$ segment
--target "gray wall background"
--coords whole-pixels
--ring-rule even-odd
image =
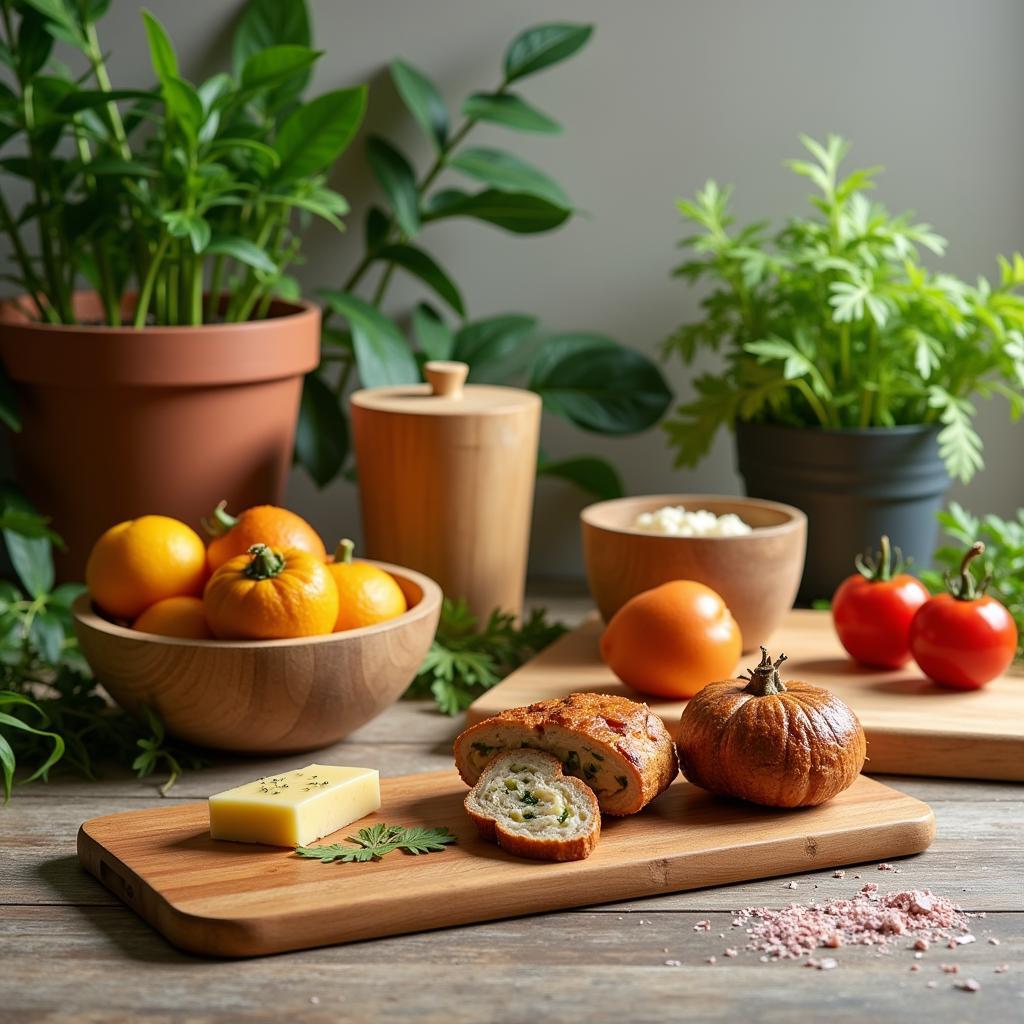
[[[536,313],[552,329],[597,329],[650,353],[678,322],[696,316],[698,295],[670,277],[682,231],[672,199],[693,193],[708,177],[735,184],[739,218],[781,217],[802,205],[805,186],[780,166],[799,149],[797,134],[838,132],[855,141],[850,166],[886,165],[877,196],[894,209],[913,208],[951,240],[944,266],[959,275],[993,274],[995,253],[1024,248],[1024,117],[1024,5],[1017,0],[639,0],[517,0],[311,0],[316,45],[325,48],[310,93],[360,82],[372,84],[367,129],[391,134],[422,164],[430,150],[396,97],[385,69],[399,55],[429,72],[454,108],[466,94],[496,82],[505,44],[523,27],[543,20],[589,21],[597,27],[590,45],[573,60],[521,83],[523,94],[564,124],[564,136],[532,136],[481,127],[475,144],[507,144],[557,177],[588,216],[576,218],[554,235],[521,237],[463,220],[429,228],[429,245],[462,286],[473,317],[510,310]],[[545,423],[544,446],[555,456],[599,451],[616,461],[631,492],[739,492],[730,437],[720,438],[711,455],[696,471],[675,471],[660,431],[622,441],[598,438],[552,420]],[[208,75],[225,61],[240,0],[147,0],[175,39],[187,77]],[[1020,424],[1011,425],[1003,405],[985,403],[981,417],[988,469],[953,495],[978,510],[1008,514],[1024,503]],[[357,141],[334,182],[354,206],[348,239],[316,229],[300,276],[308,290],[340,283],[357,258],[362,210],[374,194]],[[566,484],[542,480],[537,497],[532,563],[536,576],[580,573],[576,516],[585,499]],[[137,0],[116,0],[101,28],[116,84],[137,85],[151,80]],[[288,499],[329,536],[358,532],[358,510],[352,485],[340,482],[321,492],[296,473]],[[404,282],[392,290],[392,314],[401,314],[419,294]],[[677,362],[666,369],[677,394],[688,395],[688,373]]]

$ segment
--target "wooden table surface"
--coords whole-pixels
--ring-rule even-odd
[[[80,868],[74,851],[78,825],[89,817],[160,804],[155,782],[122,776],[91,783],[64,778],[20,789],[0,817],[0,1020],[14,1024],[24,1021],[357,1021],[470,1022],[664,1021],[676,1019],[776,1021],[881,1019],[986,1022],[1024,1019],[1024,786],[888,776],[883,780],[933,805],[938,833],[928,853],[895,863],[899,873],[879,872],[874,862],[835,880],[830,871],[794,876],[796,892],[777,879],[245,961],[209,961],[176,951]],[[801,961],[766,963],[742,948],[742,933],[730,929],[733,910],[747,906],[771,906],[852,895],[869,880],[882,889],[929,888],[984,916],[972,923],[977,942],[954,949],[932,948],[918,962],[899,942],[888,956],[863,947],[827,951],[839,961],[835,970],[807,969]],[[402,702],[318,759],[330,763],[379,765],[388,776],[449,767],[451,741],[461,726],[421,702]],[[167,799],[192,801],[261,774],[298,765],[301,756],[272,760],[221,759],[180,779]],[[545,603],[563,621],[577,622],[589,608],[583,599],[549,592]],[[966,977],[981,983],[976,993],[954,987]],[[724,947],[740,944],[738,957],[723,958]],[[959,964],[959,974],[943,973],[943,964]],[[711,931],[694,930],[703,919],[711,922]]]

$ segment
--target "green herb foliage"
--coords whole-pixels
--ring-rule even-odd
[[[939,446],[950,474],[966,482],[982,465],[981,441],[972,424],[976,397],[1004,396],[1015,419],[1024,407],[1024,301],[1018,293],[1024,281],[1024,257],[999,258],[999,277],[995,285],[982,278],[973,286],[949,274],[932,272],[921,261],[921,249],[941,256],[947,243],[930,226],[890,212],[869,197],[878,168],[858,169],[842,177],[839,169],[848,145],[834,135],[823,145],[807,137],[801,138],[812,159],[788,161],[789,169],[813,183],[812,215],[792,218],[773,234],[765,221],[734,229],[730,193],[710,180],[692,201],[678,200],[679,211],[698,231],[679,244],[695,253],[675,271],[689,282],[709,282],[701,320],[679,327],[664,346],[689,364],[702,349],[724,353],[724,372],[703,374],[695,380],[696,398],[680,407],[666,428],[679,465],[693,465],[706,453],[718,429],[741,421],[836,429],[934,423],[940,427]]]
[[[494,610],[482,629],[463,599],[455,602],[445,598],[437,634],[418,676],[407,692],[408,697],[433,696],[440,710],[449,715],[455,715],[464,710],[480,695],[564,633],[567,627],[549,621],[543,609],[534,609],[520,626],[516,624],[514,616]]]
[[[181,773],[183,763],[197,767],[200,759],[186,748],[176,748],[167,743],[162,722],[151,710],[143,707],[141,722],[112,707],[92,678],[73,635],[71,605],[83,588],[75,583],[55,586],[52,553],[53,536],[44,519],[34,514],[17,494],[10,491],[4,494],[0,522],[7,551],[21,585],[0,580],[0,765],[5,803],[11,794],[16,772],[22,771],[21,783],[47,779],[55,765],[94,779],[102,763],[112,761],[134,770],[140,779],[162,770],[169,774],[161,790],[165,793]]]
[[[1018,510],[1016,519],[1005,520],[995,515],[975,516],[955,502],[937,516],[952,543],[938,548],[934,557],[939,569],[921,573],[921,578],[934,593],[945,591],[944,573],[949,572],[955,576],[959,571],[964,550],[980,539],[985,545],[982,569],[976,574],[983,577],[991,574],[992,579],[987,592],[1006,606],[1017,624],[1018,634],[1017,659],[1024,657],[1024,509]]]
[[[320,860],[325,863],[338,862],[364,862],[380,860],[384,856],[398,849],[413,855],[443,851],[447,845],[456,843],[457,839],[446,827],[436,828],[394,826],[382,823],[360,830],[357,837],[346,837],[354,846],[339,844],[312,847],[298,846],[294,852],[301,857]]]

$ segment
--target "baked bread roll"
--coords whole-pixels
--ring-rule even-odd
[[[566,774],[582,779],[594,791],[603,813],[621,816],[638,812],[667,787],[679,773],[674,745],[661,719],[649,711],[647,705],[619,696],[576,692],[562,699],[544,701],[502,712],[460,733],[454,744],[455,763],[464,781],[473,787],[491,758],[505,750],[533,748],[550,752],[562,762]]]
[[[599,807],[593,791],[578,779],[565,775],[558,758],[540,751],[526,749],[506,752],[491,758],[465,800],[465,808],[483,837],[517,856],[558,861],[580,860],[588,856],[599,839],[601,820]]]

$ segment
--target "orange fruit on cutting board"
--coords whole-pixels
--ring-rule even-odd
[[[242,554],[221,565],[211,577],[204,591],[203,601],[208,623],[215,636],[224,639],[277,639],[320,635],[332,632],[338,615],[338,591],[331,573],[322,559],[298,549],[277,550],[259,542]]]
[[[92,600],[107,612],[119,618],[134,619],[150,606],[168,597],[200,595],[206,578],[206,552],[200,536],[184,523],[166,516],[147,515],[112,526],[95,542],[86,566],[86,583]]]
[[[636,595],[623,605],[608,623],[600,643],[601,656],[617,676],[630,687],[644,694],[673,699],[690,698],[708,683],[731,677],[740,657],[742,646],[740,630],[720,595],[697,581],[675,580]]]
[[[213,635],[207,623],[203,604],[201,598],[190,596],[177,596],[158,601],[145,610],[134,622],[133,629],[162,636],[190,639],[211,639]]]
[[[281,551],[291,549],[305,551],[323,561],[326,559],[326,549],[320,537],[308,522],[288,509],[270,505],[256,506],[245,510],[236,517],[226,512],[226,502],[221,502],[210,517],[203,520],[203,527],[211,537],[207,551],[207,562],[211,573],[230,559],[247,553],[254,544],[262,543]]]
[[[385,571],[366,562],[352,560],[354,544],[349,540],[342,540],[338,546],[334,560],[328,567],[336,583],[339,594],[339,607],[335,631],[354,629],[393,619],[406,611],[408,606],[405,596],[395,579]]]

